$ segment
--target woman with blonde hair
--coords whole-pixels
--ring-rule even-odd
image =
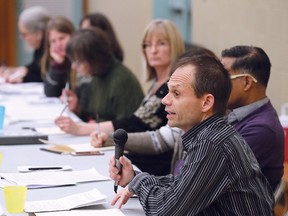
[[[46,96],[51,97],[58,97],[62,94],[62,89],[65,87],[66,83],[74,83],[74,77],[71,71],[71,63],[66,54],[66,47],[71,37],[75,30],[74,26],[70,20],[62,16],[58,16],[51,19],[48,23],[46,32],[45,51],[42,59],[41,70],[42,76],[44,80],[44,91]]]

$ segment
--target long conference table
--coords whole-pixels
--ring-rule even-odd
[[[4,126],[5,130],[15,130],[25,127],[32,127],[30,128],[53,126],[54,119],[60,114],[63,108],[63,104],[57,99],[48,99],[44,97],[42,84],[31,83],[29,84],[16,84],[12,85],[4,84],[0,84],[0,105],[6,106],[6,114]],[[42,166],[60,166],[67,165],[71,166],[73,170],[86,170],[90,168],[94,168],[102,175],[109,177],[108,170],[108,164],[110,157],[114,154],[114,150],[106,151],[104,155],[81,156],[77,156],[57,154],[41,150],[40,148],[45,146],[45,144],[22,144],[18,145],[0,145],[0,151],[2,154],[2,164],[0,168],[0,173],[13,172],[18,172],[17,166],[29,166],[33,165]],[[102,193],[106,195],[108,202],[104,204],[81,208],[82,209],[109,209],[118,207],[110,204],[115,194],[113,190],[114,183],[111,179],[107,181],[101,181],[80,183],[73,186],[67,186],[31,189],[27,190],[27,197],[26,201],[47,200],[53,200],[78,193],[82,193],[96,188]],[[85,143],[89,143],[90,139],[88,136],[75,136],[67,134],[49,135],[49,141],[62,144]],[[122,207],[121,211],[126,215],[135,215],[140,216],[145,214],[137,198],[131,198],[126,205]],[[0,203],[6,215],[28,215],[28,213],[12,214],[7,213],[4,198],[3,191],[1,188],[0,193]],[[68,113],[73,119],[78,120],[75,115]]]

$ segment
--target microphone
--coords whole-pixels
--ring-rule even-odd
[[[119,171],[119,174],[121,174],[122,166],[120,162],[119,163],[119,159],[122,155],[123,157],[124,147],[127,141],[128,137],[127,133],[125,130],[121,129],[118,129],[114,132],[113,137],[115,145],[115,154],[116,166]],[[115,181],[114,186],[114,192],[117,193],[118,185],[118,181]]]

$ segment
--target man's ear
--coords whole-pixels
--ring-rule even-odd
[[[214,96],[211,94],[206,94],[203,99],[202,110],[204,112],[206,112],[213,109],[214,103]]]
[[[249,76],[245,76],[247,77],[244,77],[243,81],[244,87],[244,91],[246,91],[250,89],[253,84],[253,79]]]

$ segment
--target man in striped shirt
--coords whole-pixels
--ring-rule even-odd
[[[169,127],[180,127],[185,133],[182,137],[184,149],[186,153],[183,166],[179,174],[175,176],[169,175],[158,177],[144,173],[135,173],[129,160],[124,157],[120,157],[120,162],[123,166],[121,176],[115,166],[115,159],[111,158],[109,167],[110,177],[126,188],[118,192],[112,202],[113,206],[118,200],[120,209],[133,194],[137,195],[144,210],[147,215],[243,215],[248,216],[263,215],[273,215],[273,207],[274,203],[273,194],[268,182],[261,172],[258,164],[251,150],[245,141],[233,127],[227,123],[224,117],[227,103],[231,89],[231,83],[229,75],[219,60],[213,57],[205,55],[191,56],[183,53],[172,68],[173,73],[168,83],[169,91],[162,101],[166,108]]]

